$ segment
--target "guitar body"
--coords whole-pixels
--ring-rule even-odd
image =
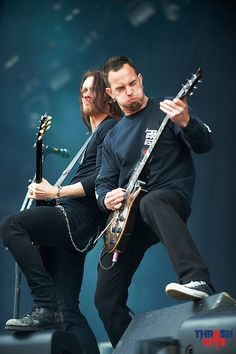
[[[120,253],[124,251],[129,241],[131,235],[133,231],[138,206],[138,202],[141,190],[141,186],[133,193],[127,193],[124,201],[122,207],[118,210],[111,213],[110,214],[107,222],[108,226],[104,235],[104,240],[107,252],[111,253],[116,251]]]

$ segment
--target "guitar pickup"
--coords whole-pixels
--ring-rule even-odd
[[[120,234],[119,233],[121,232],[122,228],[120,227],[112,227],[112,233]]]

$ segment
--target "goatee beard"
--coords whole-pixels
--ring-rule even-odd
[[[128,108],[129,108],[130,111],[135,111],[139,109],[142,105],[140,102],[134,102],[130,104]]]

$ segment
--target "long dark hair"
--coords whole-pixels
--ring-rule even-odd
[[[98,70],[90,70],[85,72],[81,81],[80,88],[80,107],[83,121],[89,130],[91,130],[91,127],[89,117],[83,112],[82,97],[81,92],[84,81],[89,77],[93,77],[93,92],[94,96],[93,99],[93,103],[95,107],[98,112],[104,113],[108,116],[118,118],[122,116],[122,112],[117,103],[118,102],[113,102],[110,96],[106,94],[105,90],[107,85],[105,84],[102,71]]]

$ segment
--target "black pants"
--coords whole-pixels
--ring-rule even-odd
[[[132,278],[140,263],[146,250],[152,245],[160,241],[165,245],[178,276],[180,283],[187,283],[192,280],[204,280],[211,285],[210,277],[206,266],[203,262],[186,227],[186,212],[182,198],[178,193],[168,190],[156,190],[145,195],[140,201],[139,214],[136,221],[134,231],[127,247],[123,253],[119,255],[118,261],[112,269],[106,270],[99,266],[98,271],[98,279],[95,297],[95,303],[108,335],[114,348],[132,319],[127,306],[128,291]],[[104,253],[102,260],[102,264],[107,267],[111,264],[112,254]]]
[[[69,237],[64,217],[61,211],[57,208],[49,206],[41,206],[20,212],[19,212],[4,219],[0,225],[0,235],[3,239],[4,243],[13,255],[20,268],[26,277],[33,299],[35,305],[53,308],[57,308],[58,304],[58,297],[57,290],[59,290],[59,295],[62,305],[65,329],[72,331],[76,334],[84,354],[97,354],[99,353],[95,337],[87,321],[79,309],[79,295],[81,287],[86,253],[82,253],[75,251]],[[86,216],[83,208],[76,226],[76,234],[86,238],[85,233],[94,234],[90,236],[96,236],[97,232],[97,228],[96,224],[89,224],[89,227],[85,228],[86,220]],[[47,262],[46,257],[41,254],[40,249],[37,245],[45,247],[49,253],[53,258],[53,262]],[[47,263],[51,271],[48,273]]]

